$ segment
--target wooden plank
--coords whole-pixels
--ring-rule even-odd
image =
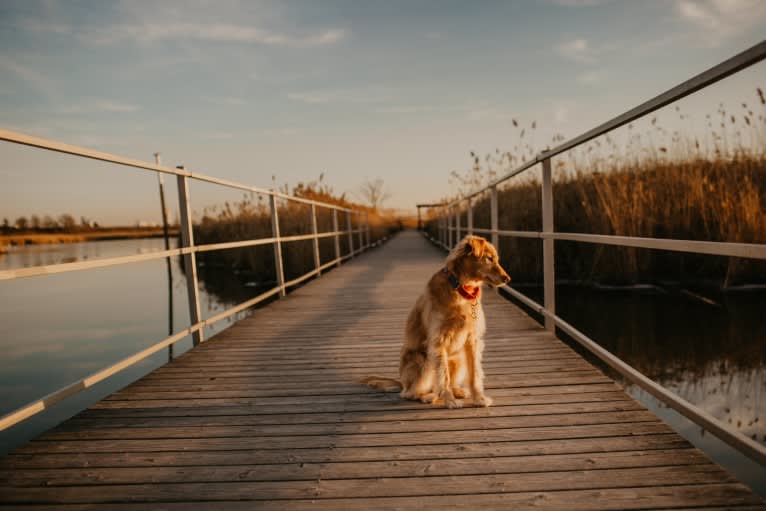
[[[332,499],[322,499],[257,501],[257,509],[265,511],[281,511],[287,509],[298,511],[332,511],[352,509],[362,509],[372,511],[400,511],[445,510],[472,511],[479,509],[491,511],[524,510],[575,511],[596,511],[694,508],[709,511],[717,510],[762,511],[763,507],[748,488],[740,484],[725,483],[702,486],[696,485],[675,485],[639,488],[624,488],[546,492],[491,493],[472,495],[460,495],[417,497],[391,497],[360,500],[344,498]],[[121,503],[99,504],[98,509],[110,511],[141,511],[154,508],[170,511],[206,511],[211,509],[211,502],[187,502],[164,502],[149,506],[145,503]],[[72,505],[42,505],[6,506],[2,509],[18,511],[93,511],[93,504]],[[236,511],[251,510],[255,507],[252,501],[223,500],[215,502],[215,508]]]
[[[261,409],[256,413],[232,415],[220,414],[213,416],[162,417],[98,416],[73,418],[53,432],[78,431],[96,428],[146,428],[200,426],[321,423],[354,423],[396,421],[410,421],[426,419],[456,420],[456,414],[447,409],[433,407],[425,411],[408,409],[379,410],[374,409],[355,411],[340,410],[309,413],[268,413]],[[642,405],[615,392],[612,400],[594,400],[572,403],[559,403],[528,405],[520,405],[514,398],[512,406],[494,406],[490,408],[465,408],[458,417],[497,418],[536,415],[575,414],[610,411],[645,410]]]
[[[181,483],[219,481],[302,481],[320,478],[324,480],[357,478],[361,473],[366,478],[438,476],[448,476],[598,470],[644,467],[659,467],[708,464],[708,459],[697,450],[687,449],[576,454],[537,456],[494,457],[490,466],[483,458],[376,461],[350,463],[342,462],[274,464],[255,463],[255,458],[247,464],[176,466],[158,466],[133,468],[117,467],[107,468],[41,469],[33,471],[0,470],[0,483],[16,487],[138,484],[146,482],[157,483]]]
[[[596,470],[533,473],[444,476],[429,476],[425,485],[422,477],[408,478],[368,478],[337,480],[314,479],[308,485],[306,481],[237,481],[192,483],[41,487],[34,488],[6,487],[0,489],[0,498],[9,503],[52,503],[151,502],[186,502],[189,495],[204,495],[207,501],[232,500],[265,500],[396,497],[446,495],[517,492],[662,486],[670,481],[679,485],[688,484],[732,483],[737,481],[720,469],[710,464],[673,467],[661,467]]]
[[[7,470],[24,469],[119,467],[242,465],[255,462],[274,464],[381,461],[486,458],[493,457],[500,453],[504,456],[538,456],[562,454],[583,454],[640,450],[685,449],[692,446],[673,432],[637,436],[607,436],[596,439],[586,438],[532,440],[521,442],[464,443],[460,444],[421,445],[414,449],[410,446],[323,448],[313,448],[273,450],[249,450],[245,449],[221,451],[115,452],[95,453],[47,454],[43,456],[15,453],[0,460],[0,468]]]
[[[115,428],[79,428],[73,431],[56,431],[41,435],[40,440],[50,441],[57,440],[167,438],[204,438],[250,436],[268,437],[272,436],[347,435],[388,433],[393,434],[416,433],[433,434],[437,432],[462,431],[480,429],[484,430],[546,427],[551,424],[562,426],[648,422],[656,421],[656,416],[646,410],[634,411],[617,411],[498,417],[457,417],[442,419],[398,420],[348,422],[342,421],[291,423],[288,416],[271,416],[280,418],[275,421],[264,424],[241,424],[182,426]]]
[[[545,440],[575,438],[592,438],[594,442],[603,436],[648,435],[672,432],[668,425],[660,422],[625,422],[621,423],[591,424],[571,426],[552,426],[529,428],[432,432],[426,435],[407,433],[361,434],[342,436],[319,435],[279,436],[262,437],[242,436],[216,438],[200,437],[191,442],[189,438],[173,439],[129,439],[50,441],[35,440],[15,451],[22,454],[47,453],[108,452],[149,452],[199,450],[281,449],[293,448],[398,446],[402,445],[417,446],[435,444],[458,444],[481,442],[496,442]]]

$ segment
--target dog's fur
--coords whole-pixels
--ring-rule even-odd
[[[440,270],[433,275],[408,316],[400,361],[400,379],[372,376],[362,379],[363,383],[380,390],[400,390],[403,398],[433,403],[440,399],[449,409],[463,406],[461,399],[469,396],[463,384],[468,384],[473,402],[476,406],[491,406],[492,400],[484,394],[482,365],[483,337],[486,327],[479,294],[475,301],[464,298],[451,284],[447,273]],[[476,236],[466,236],[447,257],[445,267],[459,282],[461,286],[480,287],[484,282],[496,287],[508,282],[510,278],[500,265],[495,247],[483,238]]]

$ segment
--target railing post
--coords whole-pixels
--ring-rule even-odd
[[[491,209],[490,213],[491,217],[491,243],[497,248],[499,243],[498,224],[498,201],[497,186],[493,185],[491,188],[491,203],[490,205]]]
[[[320,268],[321,264],[319,246],[316,204],[312,202],[311,205],[312,224],[313,242],[313,247],[315,268],[318,273],[316,274],[321,275],[321,271]]]
[[[370,216],[368,211],[366,214],[366,227],[365,225],[366,232],[365,230],[366,238],[366,248],[369,249],[371,244],[370,237]]]
[[[284,272],[281,245],[280,236],[280,230],[276,195],[272,190],[270,203],[272,226],[272,237],[275,239],[274,244],[274,253],[277,284],[280,290],[280,297],[286,296],[286,292],[284,282]]]
[[[449,249],[448,245],[449,239],[448,223],[447,221],[446,206],[441,209],[441,214],[442,226],[443,236],[442,245],[445,249]]]
[[[340,237],[339,230],[338,213],[337,209],[333,208],[333,232],[335,233],[334,238],[335,258],[336,262],[336,266],[340,266],[341,262],[340,257]]]
[[[448,239],[447,240],[448,243],[446,249],[451,252],[453,245],[453,232],[452,221],[451,208],[447,205],[445,214],[446,218],[447,226]]]
[[[194,248],[192,217],[187,176],[179,175],[177,177],[179,208],[180,212],[181,244],[183,248]],[[196,262],[196,253],[192,251],[183,255],[184,266],[186,271],[186,279],[190,324],[194,325],[200,322],[201,317]],[[192,334],[193,345],[197,346],[204,341],[204,334],[201,328]],[[184,168],[180,165],[179,170]]]
[[[418,231],[422,231],[421,211],[421,207],[419,206],[417,206],[417,227]]]
[[[545,158],[542,162],[543,175],[542,194],[543,265],[544,287],[544,307],[550,315],[555,315],[555,268],[554,239],[550,238],[554,231],[553,202],[551,167],[551,158]],[[551,331],[555,331],[555,322],[552,316],[545,315],[545,328]]]
[[[473,235],[473,218],[472,199],[469,197],[467,200],[467,231],[468,235]]]
[[[356,212],[356,220],[358,235],[359,248],[360,252],[364,250],[364,233],[362,227],[361,212]]]
[[[461,221],[460,216],[461,212],[460,207],[460,203],[458,202],[455,208],[455,215],[456,231],[455,244],[459,243],[461,239]]]
[[[347,211],[347,227],[348,231],[349,253],[351,258],[355,257],[354,256],[354,245],[353,234],[352,215],[352,211]]]
[[[438,224],[439,228],[438,233],[438,238],[439,242],[443,247],[445,244],[445,234],[446,234],[444,226],[444,219],[443,210],[441,207],[438,211]]]

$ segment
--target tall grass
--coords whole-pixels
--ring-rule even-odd
[[[239,301],[247,297],[248,291],[242,287],[271,287],[276,281],[276,270],[273,243],[259,246],[197,253],[197,260],[200,267],[200,277],[208,290],[227,300]],[[272,224],[269,197],[250,193],[235,203],[226,202],[223,206],[206,208],[193,226],[195,244],[210,244],[272,237]],[[397,218],[384,215],[373,209],[348,201],[344,195],[338,195],[320,181],[297,185],[292,191],[292,195],[362,211],[361,217],[352,216],[353,229],[362,228],[357,222],[365,222],[365,213],[370,215],[370,240],[374,242],[402,228]],[[311,205],[279,198],[277,208],[281,236],[311,234],[313,230]],[[286,280],[296,278],[314,269],[313,240],[282,242],[282,257]],[[333,209],[317,206],[317,228],[319,233],[334,231]],[[324,264],[336,258],[334,237],[319,239],[320,263]],[[343,233],[340,237],[340,250],[342,257],[350,252],[349,236]],[[348,229],[348,218],[346,212],[337,212],[338,226],[341,231]],[[353,236],[353,248],[358,249],[362,241],[356,232]]]
[[[648,133],[639,134],[628,131],[629,141],[621,147],[609,136],[554,159],[554,222],[556,231],[629,236],[766,244],[766,120],[743,103],[743,112],[733,115],[720,108],[716,115],[706,117],[709,130],[703,139],[667,132],[652,119]],[[558,279],[621,285],[672,281],[688,284],[711,284],[725,288],[740,284],[766,282],[766,264],[762,261],[570,242],[556,242],[556,271]],[[538,176],[512,182],[498,191],[500,229],[541,231],[541,190]],[[541,242],[535,239],[501,238],[501,255],[517,281],[539,281],[541,277]],[[463,175],[453,173],[453,180],[473,188],[487,175],[498,173],[497,164],[513,162],[510,153],[497,153],[485,158],[486,168],[472,152],[473,167]],[[474,226],[489,227],[489,197],[481,197],[474,206]],[[762,111],[764,103],[763,94],[757,89]],[[675,108],[682,121],[688,117]],[[435,234],[435,221],[428,228]]]

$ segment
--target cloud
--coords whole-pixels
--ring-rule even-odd
[[[556,52],[561,56],[572,61],[591,64],[596,62],[595,53],[586,39],[580,38],[565,42],[556,47]]]
[[[140,107],[133,105],[105,99],[93,98],[80,103],[59,108],[57,112],[61,114],[77,114],[98,112],[121,113],[129,113],[138,111]]]
[[[386,101],[387,97],[377,94],[362,93],[351,91],[315,91],[293,92],[287,94],[287,97],[292,100],[309,104],[346,103],[357,104],[381,103]]]
[[[606,75],[603,71],[595,70],[590,71],[586,71],[577,75],[576,78],[577,83],[584,85],[592,85],[600,83],[603,81]]]
[[[223,106],[240,106],[248,104],[243,98],[235,97],[210,97],[206,98],[206,101],[212,104]]]
[[[5,56],[0,55],[0,69],[8,73],[15,75],[33,89],[46,96],[50,96],[53,89],[53,82],[46,76],[25,65],[20,63],[16,60]]]
[[[561,126],[559,125],[565,124],[569,122],[569,115],[570,113],[569,108],[563,105],[559,105],[554,109],[553,114],[553,121],[554,125]]]
[[[200,135],[200,138],[204,140],[215,141],[219,141],[230,140],[234,138],[234,134],[229,132],[212,132],[210,133],[204,133]]]
[[[193,40],[222,43],[240,43],[299,48],[307,48],[331,45],[339,42],[347,36],[346,30],[338,29],[329,29],[308,35],[297,35],[263,30],[252,26],[218,23],[177,22],[167,24],[147,23],[125,24],[85,30],[77,36],[85,43],[92,45],[107,45],[128,41],[144,44],[164,41],[183,40]]]
[[[759,27],[766,19],[766,2],[758,0],[676,0],[676,12],[681,21],[690,25],[699,31],[699,41],[703,41],[705,46],[718,47],[725,39],[742,33],[752,27]]]
[[[555,3],[561,6],[570,7],[593,7],[603,5],[613,0],[554,0]]]

